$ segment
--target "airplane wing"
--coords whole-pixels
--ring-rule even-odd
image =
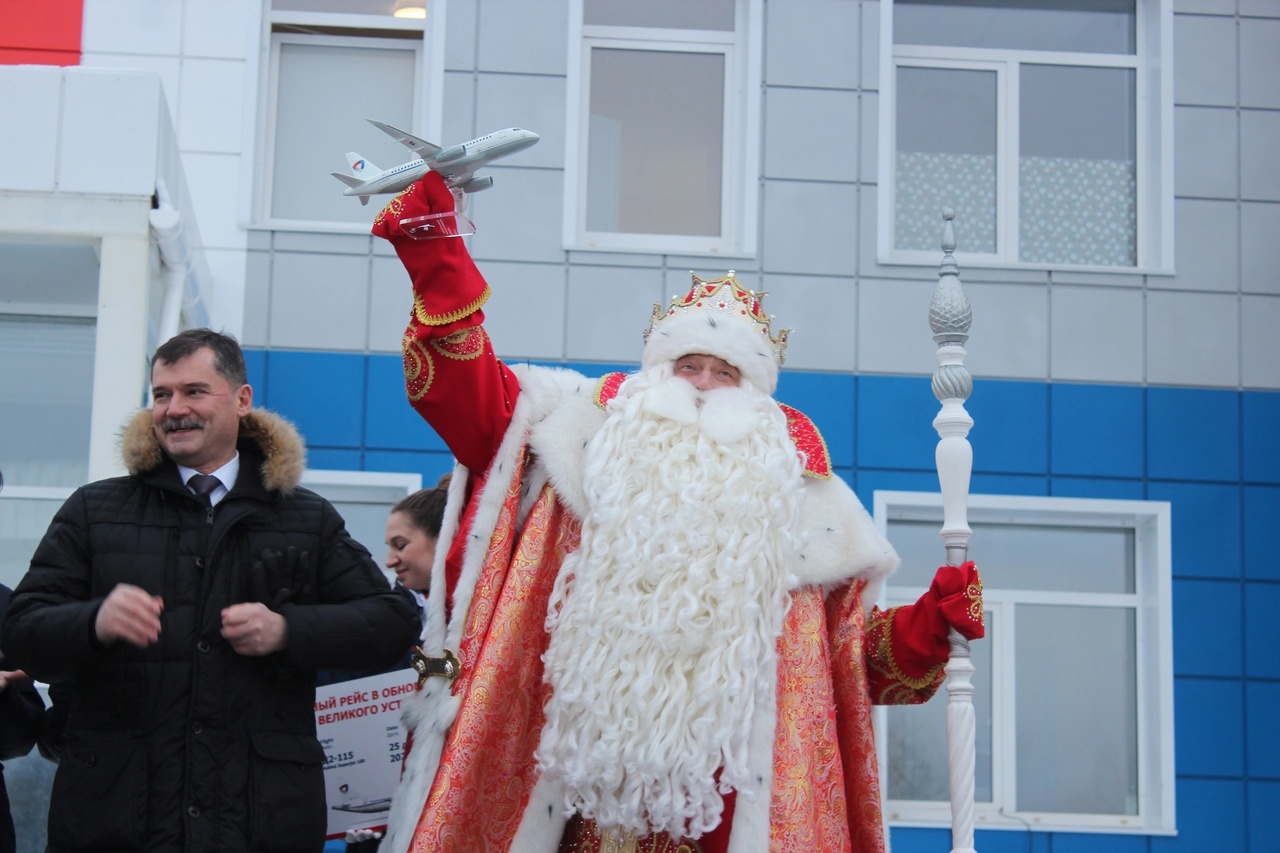
[[[412,150],[425,160],[428,160],[442,149],[442,147],[424,140],[388,124],[372,119],[366,119],[373,125],[394,139]]]

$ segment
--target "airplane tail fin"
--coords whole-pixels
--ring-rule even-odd
[[[375,175],[382,171],[380,168],[356,152],[347,152],[346,156],[348,165],[352,175],[358,177],[371,175]]]

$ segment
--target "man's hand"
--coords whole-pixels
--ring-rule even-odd
[[[10,684],[24,680],[28,678],[27,674],[21,670],[15,670],[13,671],[0,671],[0,692],[3,692]]]
[[[233,605],[222,610],[222,635],[238,654],[249,656],[264,656],[283,649],[287,638],[287,624],[285,618],[258,601]]]
[[[160,615],[163,609],[163,602],[160,597],[151,595],[142,588],[128,584],[117,584],[104,600],[98,611],[94,626],[96,635],[103,644],[111,644],[119,640],[141,648],[146,647],[158,641],[161,625]]]

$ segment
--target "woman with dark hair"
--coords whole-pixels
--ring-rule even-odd
[[[420,608],[425,602],[424,597],[429,590],[432,565],[434,561],[436,545],[442,525],[450,476],[446,473],[434,488],[421,490],[404,498],[394,506],[387,521],[385,539],[388,549],[385,565],[395,573],[398,582],[418,597]]]

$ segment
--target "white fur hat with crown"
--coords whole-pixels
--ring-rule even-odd
[[[665,362],[672,362],[685,355],[697,353],[715,356],[733,365],[758,389],[771,396],[776,387],[778,372],[784,361],[787,338],[790,330],[782,330],[775,339],[771,334],[771,319],[762,309],[763,294],[742,288],[732,270],[726,277],[706,281],[693,274],[693,286],[685,297],[675,296],[667,308],[655,303],[650,325],[646,332],[642,366],[646,370]]]

